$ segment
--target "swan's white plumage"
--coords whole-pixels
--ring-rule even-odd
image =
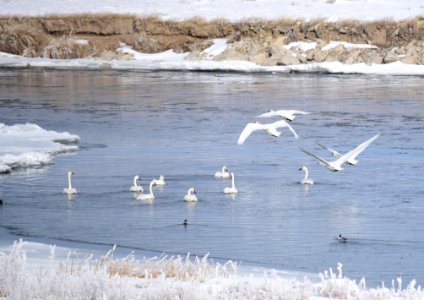
[[[140,193],[138,192],[143,192],[143,188],[140,186],[138,186],[137,181],[141,180],[141,178],[137,175],[135,176],[134,177],[133,182],[133,186],[131,186],[130,190],[131,192],[135,192]]]
[[[154,185],[157,186],[164,186],[166,184],[164,178],[164,177],[165,176],[161,175],[160,174],[159,179],[156,179]]]
[[[184,197],[184,201],[189,202],[197,202],[198,200],[197,195],[196,197],[196,192],[194,188],[189,188],[187,193]]]
[[[260,130],[264,130],[269,134],[276,137],[280,136],[282,134],[276,129],[284,127],[288,127],[289,129],[293,134],[295,138],[299,137],[290,124],[288,124],[285,120],[281,120],[276,122],[267,124],[262,124],[258,122],[250,123],[247,124],[241,133],[239,138],[237,142],[239,145],[243,144],[248,137],[255,131]]]
[[[136,197],[137,200],[153,200],[155,197],[153,193],[153,192],[152,188],[156,180],[154,179],[150,182],[149,189],[149,193],[147,194],[141,194]]]
[[[304,177],[302,181],[301,179],[301,184],[308,185],[313,185],[314,183],[314,181],[313,180],[309,178],[309,172],[307,167],[306,166],[302,166],[299,170],[303,170],[305,172],[305,176]]]
[[[368,147],[373,141],[379,137],[379,133],[371,138],[357,146],[357,147],[350,151],[333,161],[328,161],[301,148],[302,151],[306,154],[318,160],[319,164],[325,167],[330,170],[335,172],[343,170],[342,165],[348,161],[350,159],[354,159]]]
[[[238,191],[235,186],[235,177],[234,173],[231,173],[232,182],[232,186],[230,187],[225,187],[223,191],[225,195],[226,194],[237,194],[238,192]]]
[[[275,111],[273,110],[269,110],[269,112],[256,116],[259,118],[266,118],[271,117],[278,116],[287,120],[292,121],[295,119],[295,115],[298,114],[307,115],[305,114],[310,114],[310,112],[301,111],[297,110],[279,110]]]
[[[229,172],[227,167],[225,164],[222,168],[222,170],[215,173],[215,177],[218,178],[222,179],[226,179],[230,178],[230,172]]]
[[[63,193],[66,194],[70,195],[78,193],[76,189],[72,187],[71,178],[71,177],[74,173],[72,171],[68,171],[68,188],[64,188]]]

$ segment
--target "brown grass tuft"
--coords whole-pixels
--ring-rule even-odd
[[[0,51],[9,53],[17,55],[22,55],[26,56],[31,57],[39,56],[42,50],[49,40],[48,36],[42,32],[35,30],[23,25],[14,25],[10,26],[6,26],[0,29]]]

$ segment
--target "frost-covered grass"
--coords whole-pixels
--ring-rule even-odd
[[[8,253],[0,253],[0,298],[13,299],[366,299],[424,299],[424,292],[412,282],[404,289],[400,277],[391,288],[382,287],[374,289],[367,289],[364,278],[358,283],[343,276],[341,263],[337,268],[337,273],[330,270],[320,274],[320,282],[312,282],[305,278],[303,280],[282,278],[273,270],[262,276],[255,276],[239,272],[236,264],[230,261],[224,264],[215,263],[206,257],[201,258],[179,257],[145,258],[139,261],[132,255],[119,259],[114,258],[114,249],[97,259],[91,256],[78,260],[71,251],[65,260],[55,258],[56,246],[50,246],[50,255],[43,264],[35,268],[29,264],[27,254],[24,249],[25,241],[15,242]]]

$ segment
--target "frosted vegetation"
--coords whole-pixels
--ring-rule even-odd
[[[239,272],[236,264],[231,261],[221,264],[214,262],[207,257],[195,258],[178,256],[174,257],[146,258],[138,260],[131,254],[121,259],[114,258],[114,248],[105,255],[98,258],[89,255],[83,259],[78,259],[75,252],[70,251],[66,259],[56,259],[56,246],[50,246],[50,254],[45,264],[36,268],[30,266],[25,248],[26,241],[15,242],[8,253],[0,253],[0,298],[13,299],[374,299],[424,299],[424,292],[413,281],[403,288],[401,278],[393,281],[391,287],[381,287],[374,289],[366,289],[365,278],[358,283],[343,276],[341,263],[337,266],[337,271],[328,270],[321,274],[318,282],[311,282],[307,277],[302,280],[283,278],[273,271],[260,276],[255,276]]]
[[[50,163],[54,156],[59,153],[74,151],[78,150],[78,146],[74,144],[79,141],[79,136],[71,134],[67,132],[59,132],[46,130],[35,124],[25,123],[27,124],[18,124],[10,126],[0,123],[0,143],[2,147],[0,149],[0,173],[7,173],[14,169],[21,167],[36,167]]]

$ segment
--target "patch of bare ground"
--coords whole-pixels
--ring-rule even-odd
[[[261,64],[271,65],[275,64],[302,63],[330,60],[338,60],[352,62],[364,61],[371,62],[386,62],[400,60],[406,56],[409,63],[422,63],[424,59],[422,53],[422,42],[424,38],[424,17],[404,21],[384,20],[369,22],[362,22],[354,20],[345,20],[337,22],[329,22],[319,19],[308,21],[293,19],[265,20],[249,19],[238,22],[230,22],[224,19],[208,21],[198,18],[182,21],[163,20],[155,16],[140,17],[128,14],[82,14],[78,15],[53,15],[37,17],[0,17],[0,51],[31,57],[70,58],[96,57],[114,59],[121,59],[116,51],[120,43],[124,43],[141,52],[154,53],[172,49],[177,52],[186,52],[199,53],[210,45],[213,38],[227,38],[231,46],[227,53],[231,58],[248,60]],[[295,53],[298,59],[286,58],[283,50],[275,48],[293,41],[316,41],[322,46],[332,40],[378,46],[378,50],[357,51],[341,49],[324,52]],[[201,56],[192,54],[192,59]],[[222,54],[218,59],[226,59]]]

